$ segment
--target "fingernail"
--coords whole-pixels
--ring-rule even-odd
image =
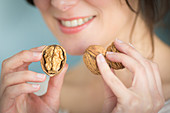
[[[108,58],[112,58],[116,56],[117,57],[116,53],[114,52],[106,52],[107,59]]]
[[[43,54],[40,52],[33,52],[33,56],[36,57],[41,56]]]
[[[105,62],[105,59],[103,55],[101,54],[98,55],[100,61],[103,62]]]
[[[39,74],[38,73],[37,78],[42,79],[46,78],[45,77],[45,75],[43,74]]]
[[[124,42],[116,38],[116,40],[118,43],[122,43]]]
[[[135,48],[131,43],[127,43],[132,47]]]
[[[114,55],[116,53],[114,52],[109,52],[109,51],[105,53],[108,55]]]
[[[33,88],[37,89],[41,86],[38,84],[32,84],[32,86]]]

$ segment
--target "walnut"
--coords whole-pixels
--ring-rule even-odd
[[[123,69],[124,67],[121,63],[113,62],[109,61],[106,57],[106,51],[117,52],[119,52],[115,47],[113,43],[106,49],[108,50],[105,50],[105,48],[101,46],[97,45],[92,45],[88,47],[85,51],[84,55],[83,56],[83,60],[89,70],[93,73],[97,75],[101,75],[100,74],[99,68],[98,68],[96,59],[97,55],[101,53],[105,57],[106,61],[108,64],[110,68],[117,69]]]
[[[125,67],[121,64],[123,63],[116,62],[112,62],[107,59],[106,58],[107,62],[111,68],[119,70],[117,69],[123,69]],[[113,42],[107,49],[106,51],[115,52],[119,52],[121,51],[117,50]]]
[[[42,53],[41,66],[44,72],[48,75],[52,77],[52,76],[56,75],[61,72],[66,63],[66,53],[63,47],[62,47],[58,45],[48,45],[50,46],[46,46],[43,50]]]
[[[96,56],[101,53],[104,55],[105,55],[105,48],[101,47],[103,46],[96,45],[92,45],[88,47],[85,51],[84,55],[83,56],[83,60],[89,70],[93,73],[97,75],[101,74],[100,73],[100,72],[97,65]]]

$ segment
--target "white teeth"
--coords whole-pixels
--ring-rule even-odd
[[[64,25],[70,27],[71,27],[71,22],[70,21],[66,21]]]
[[[78,19],[78,25],[82,25],[84,23],[83,20],[84,19]]]
[[[84,22],[86,22],[90,19],[88,17],[86,18],[84,18]]]
[[[82,18],[77,20],[76,19],[71,21],[65,21],[61,20],[61,24],[64,26],[69,27],[74,27],[79,26],[87,22],[93,18],[93,16],[89,16],[91,17]]]
[[[78,25],[78,24],[77,20],[75,20],[71,21],[72,28],[73,27],[74,27]]]

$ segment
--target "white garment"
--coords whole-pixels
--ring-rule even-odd
[[[58,113],[70,113],[68,112],[70,111],[66,110],[61,109],[63,110],[60,109]]]
[[[167,102],[166,100],[164,107],[158,112],[161,113],[170,113],[170,100],[169,100]],[[69,111],[67,110],[61,110],[60,108],[59,113],[69,113]]]
[[[170,113],[170,100],[169,100],[167,102],[166,100],[164,107],[158,112],[161,113]]]

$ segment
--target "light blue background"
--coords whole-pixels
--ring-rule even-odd
[[[56,44],[57,42],[56,38],[53,36],[45,24],[39,12],[36,8],[31,6],[26,3],[26,0],[0,0],[0,64],[1,64],[3,60],[19,52],[20,51],[28,49],[39,46],[44,45]],[[170,32],[168,28],[164,29],[165,28],[158,28],[160,29],[156,29],[156,31],[159,37],[167,43],[170,44]],[[81,57],[79,56],[69,56],[68,54],[68,58],[67,63],[71,66],[75,65],[76,63],[80,61]],[[39,61],[36,63],[31,64],[30,69],[37,72],[42,72]],[[168,22],[166,23],[169,24],[168,20],[170,20],[170,19],[164,19]],[[1,68],[0,66],[0,70],[1,72]]]
[[[49,30],[45,24],[39,12],[36,8],[31,6],[26,3],[26,0],[0,0],[0,64],[1,64],[3,60],[23,50],[25,50],[43,45],[59,44],[58,43],[56,39]],[[81,60],[81,56],[74,56],[67,55],[67,62],[70,66],[70,67],[75,65]],[[32,63],[30,66],[30,70],[32,70],[38,72],[42,72],[42,70],[40,66],[40,62],[36,62],[38,63]]]

